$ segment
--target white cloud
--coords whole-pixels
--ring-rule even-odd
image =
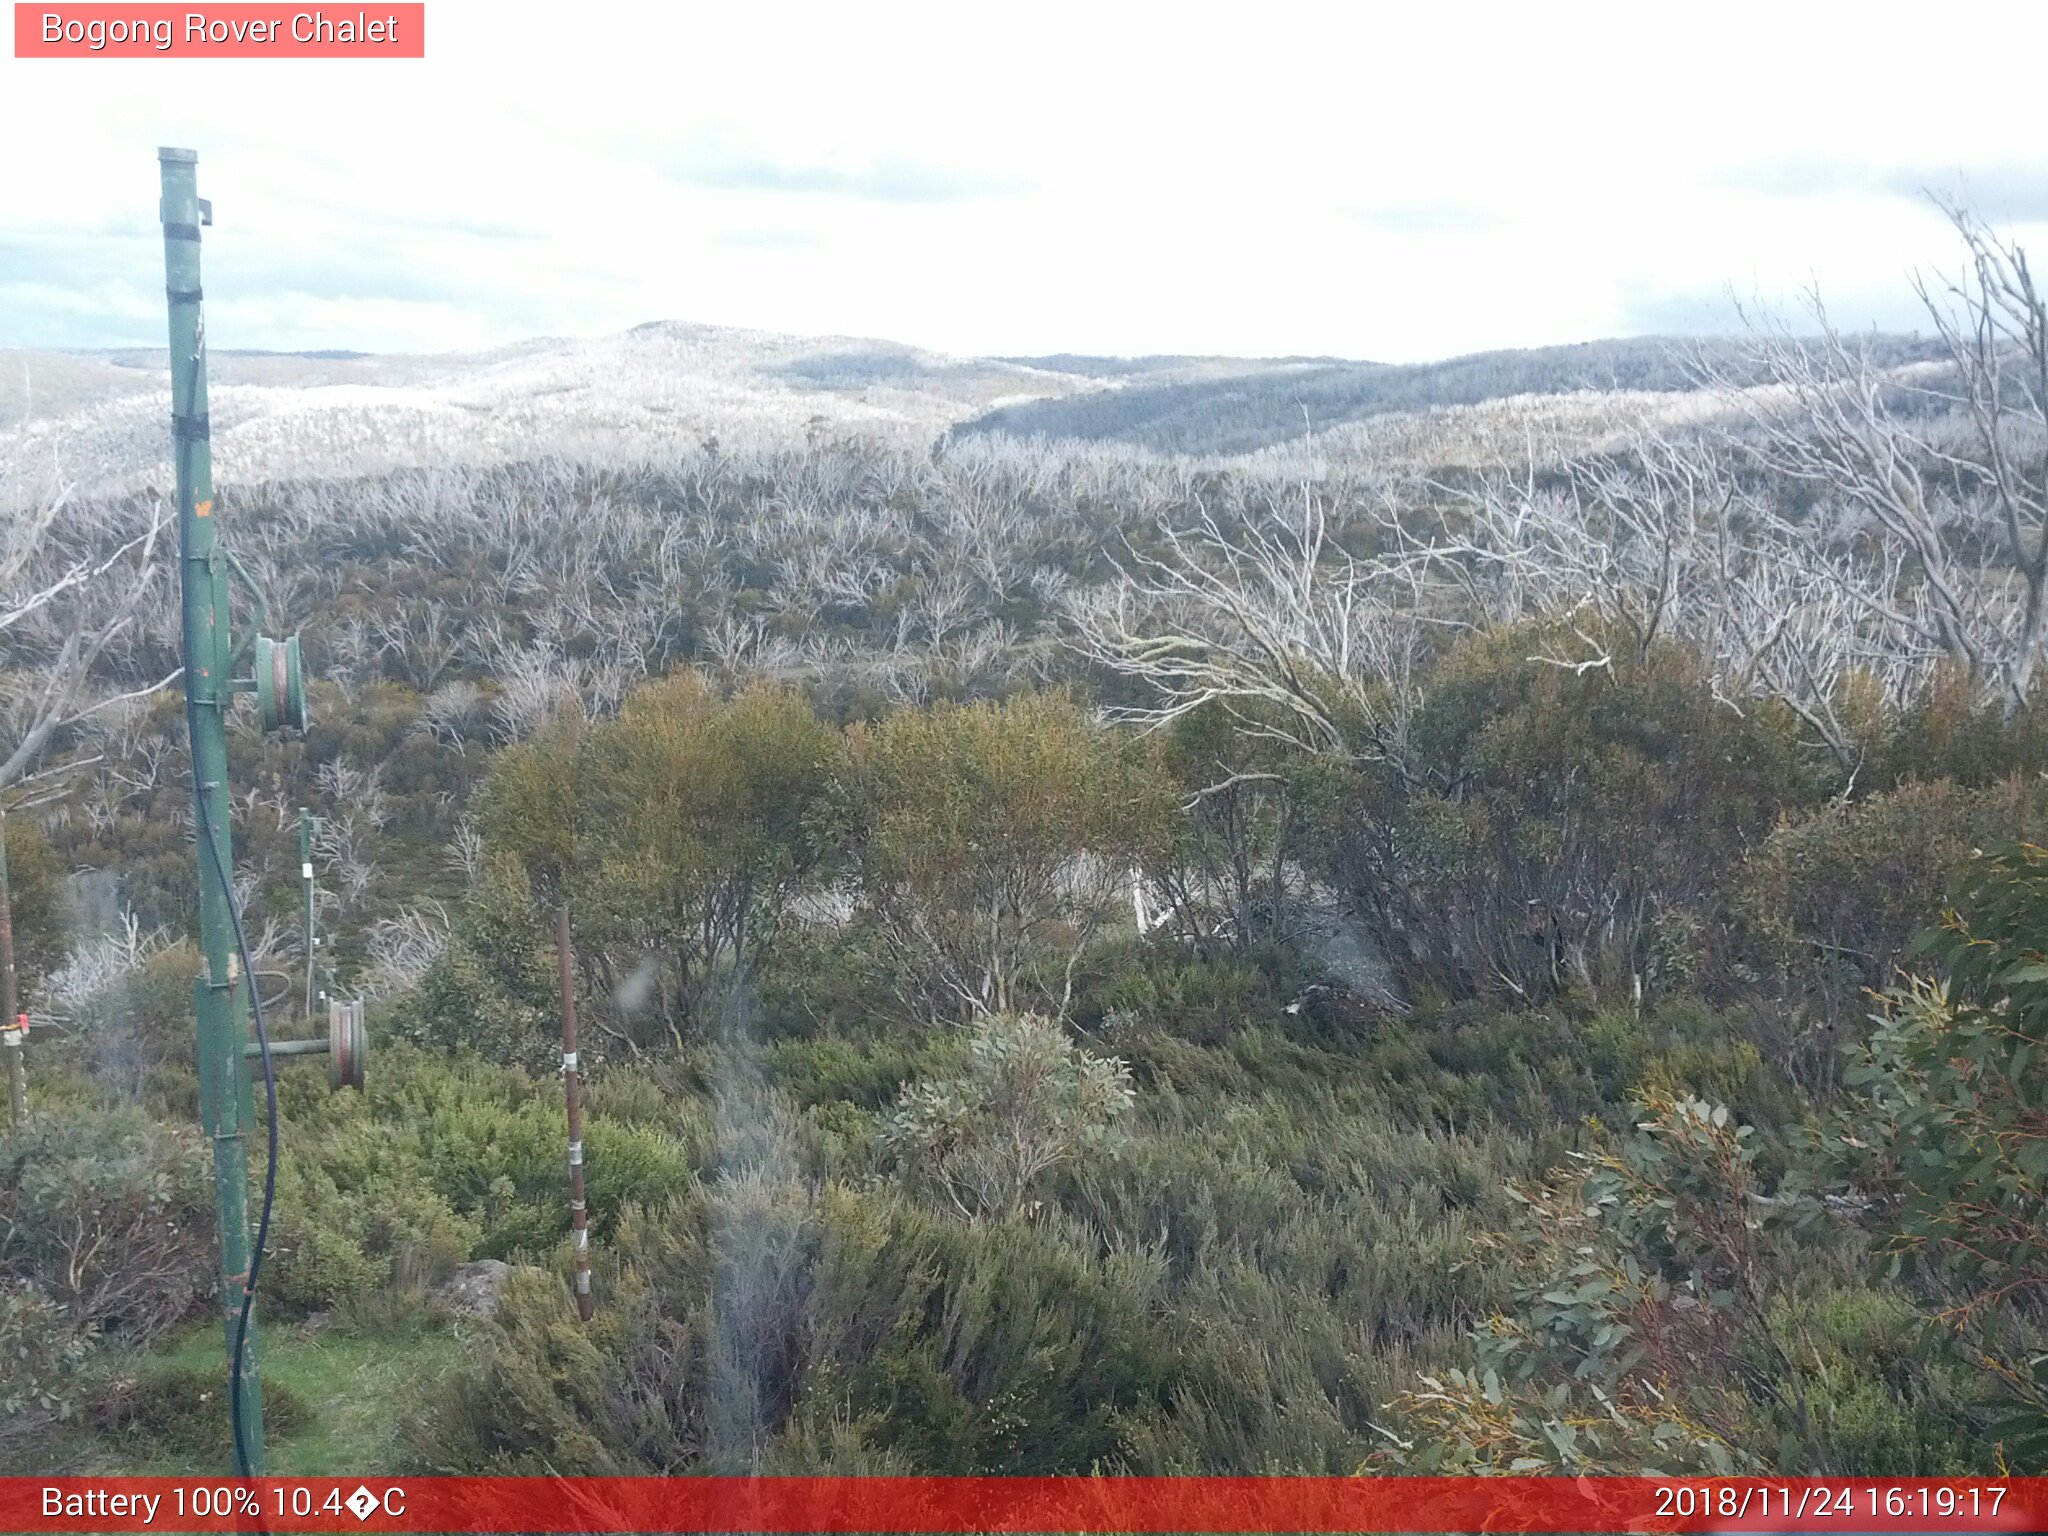
[[[1952,258],[1940,221],[1907,195],[1920,177],[1992,188],[1991,215],[2048,213],[1997,147],[2031,141],[2030,99],[2022,88],[1972,90],[1967,112],[1941,101],[1924,8],[1640,7],[1163,6],[542,5],[533,0],[429,0],[425,61],[0,61],[0,135],[34,152],[10,161],[0,213],[0,345],[156,340],[155,146],[192,145],[219,218],[207,254],[217,343],[407,350],[613,330],[655,317],[888,338],[954,351],[1326,353],[1400,360],[1617,333],[1706,311],[1728,287],[1779,301],[1810,280],[1848,303],[1842,319],[1898,321],[1906,271]],[[1972,13],[2006,59],[2034,58],[2048,39],[2048,10],[1998,4]]]

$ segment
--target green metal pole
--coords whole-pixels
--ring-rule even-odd
[[[251,1078],[243,1050],[248,1037],[245,979],[239,976],[226,886],[232,866],[226,713],[232,702],[228,569],[216,537],[210,457],[199,226],[211,222],[211,209],[196,194],[196,152],[165,147],[159,151],[168,302],[173,433],[178,503],[186,697],[194,784],[202,972],[195,986],[201,1123],[212,1144],[221,1265],[220,1299],[231,1357],[250,1266],[248,1140],[254,1125]],[[250,1472],[262,1471],[262,1416],[253,1314],[241,1357],[240,1410]]]

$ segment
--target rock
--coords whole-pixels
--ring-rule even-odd
[[[126,909],[123,904],[120,877],[111,871],[87,870],[72,873],[65,878],[66,896],[74,917],[77,936],[80,940],[99,935],[118,935],[123,932]]]
[[[437,1297],[455,1310],[474,1316],[489,1318],[497,1314],[504,1285],[514,1269],[509,1263],[494,1259],[483,1259],[462,1265],[436,1293]]]
[[[1323,987],[1336,989],[1352,997],[1400,1013],[1407,1012],[1407,1001],[1401,997],[1391,968],[1370,927],[1347,912],[1334,898],[1323,892],[1307,892],[1296,917],[1301,951],[1319,967]],[[1305,992],[1288,1011],[1298,1013],[1300,1004],[1310,1000]]]

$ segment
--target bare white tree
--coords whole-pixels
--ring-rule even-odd
[[[361,988],[368,997],[384,997],[399,994],[416,985],[447,946],[451,924],[446,910],[436,901],[422,907],[402,909],[395,917],[380,919],[372,926],[367,939],[368,969]]]
[[[1397,528],[1402,547],[1431,562],[1455,612],[1497,625],[1539,615],[1571,617],[1583,650],[1535,658],[1580,670],[1610,663],[1604,642],[1585,633],[1575,616],[1590,612],[1627,637],[1638,660],[1661,640],[1682,641],[1709,662],[1717,697],[1739,714],[1748,701],[1769,696],[1785,701],[1814,730],[1815,738],[1853,772],[1862,750],[1841,715],[1842,686],[1853,669],[1878,677],[1900,698],[1913,689],[1919,657],[1870,635],[1835,563],[1841,558],[1788,518],[1757,485],[1744,483],[1724,445],[1700,439],[1677,442],[1638,427],[1615,453],[1591,461],[1559,465],[1540,483],[1533,464],[1523,473],[1494,471],[1465,486],[1441,486],[1429,536]]]
[[[475,728],[483,707],[483,692],[476,684],[458,679],[440,685],[423,700],[420,719],[415,728],[418,732],[453,748],[460,754],[466,752],[467,733]]]
[[[457,825],[444,851],[444,861],[451,870],[461,875],[466,883],[473,884],[481,872],[484,854],[484,839],[479,829],[466,816]]]
[[[1920,687],[1937,662],[1957,667],[2010,712],[2028,702],[2048,636],[2048,310],[2035,287],[2023,248],[2000,238],[1960,205],[1945,208],[1965,247],[1967,268],[1953,280],[1920,279],[1915,286],[1945,344],[1946,360],[1891,367],[1834,327],[1816,295],[1810,303],[1818,337],[1796,339],[1781,321],[1752,322],[1753,352],[1777,388],[1770,392],[1729,389],[1745,420],[1736,442],[1765,472],[1805,487],[1814,504],[1797,520],[1780,512],[1771,531],[1779,554],[1799,567],[1808,596],[1830,587],[1854,637],[1851,660],[1891,687]]]
[[[149,614],[157,585],[156,549],[165,523],[162,507],[152,503],[140,530],[124,533],[106,508],[74,505],[68,487],[54,474],[36,494],[26,495],[14,487],[0,488],[0,641],[15,659],[0,675],[0,791],[26,776],[57,732],[91,715],[165,687],[178,673],[134,688],[95,689],[92,679],[102,657]]]
[[[1146,684],[1157,700],[1124,713],[1141,724],[1154,727],[1211,704],[1227,710],[1245,730],[1307,751],[1359,756],[1390,756],[1412,703],[1420,623],[1418,562],[1355,558],[1331,538],[1324,492],[1304,484],[1293,511],[1267,504],[1227,528],[1215,512],[1204,510],[1189,528],[1162,522],[1153,549],[1130,548],[1108,588],[1076,595],[1069,606],[1082,652],[1111,671]]]
[[[492,703],[501,741],[508,744],[524,740],[560,708],[580,698],[571,666],[557,653],[544,645],[534,644],[514,648],[499,658],[496,673],[501,689]]]

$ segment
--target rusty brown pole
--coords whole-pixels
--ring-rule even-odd
[[[18,1127],[27,1120],[27,1096],[24,1054],[25,1032],[25,1014],[10,1022],[0,1023],[0,1044],[4,1044],[8,1058],[10,1122]]]
[[[11,903],[5,847],[6,819],[4,807],[0,807],[0,1044],[5,1046],[8,1059],[10,1121],[18,1126],[28,1118],[24,1055],[25,1017],[18,1012],[18,994],[14,952]]]
[[[570,1206],[574,1248],[575,1290],[579,1316],[587,1323],[594,1317],[594,1298],[591,1288],[584,1163],[580,1065],[578,1056],[569,907],[562,901],[556,911],[556,943],[562,1015],[562,1054],[569,1141]]]

